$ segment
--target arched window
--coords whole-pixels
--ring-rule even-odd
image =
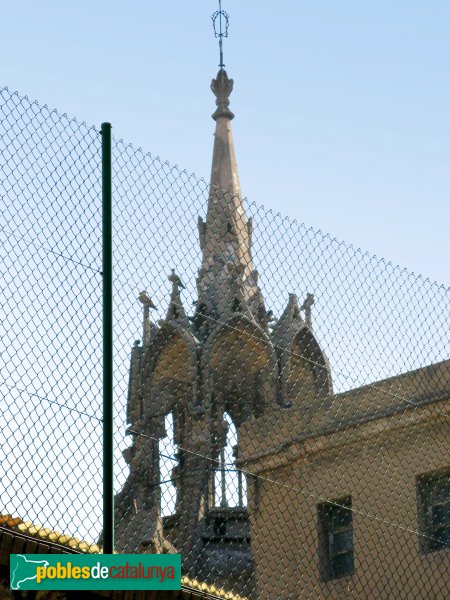
[[[177,448],[174,441],[174,426],[172,412],[165,416],[165,425],[166,437],[159,439],[159,455],[160,477],[161,499],[161,516],[168,516],[175,513],[177,491],[174,482],[174,478],[176,483],[176,468],[178,464]]]
[[[228,424],[228,429],[225,447],[221,451],[219,455],[219,466],[215,469],[214,484],[214,506],[219,507],[245,507],[247,504],[247,496],[246,479],[244,475],[236,466],[236,457],[238,440],[236,428],[233,423],[231,418],[228,413],[224,413],[224,418]]]

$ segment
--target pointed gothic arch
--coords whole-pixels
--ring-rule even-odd
[[[235,314],[224,323],[219,324],[211,333],[205,344],[202,359],[203,378],[212,399],[223,411],[227,411],[237,427],[245,420],[252,415],[256,416],[263,413],[271,403],[275,402],[277,366],[275,353],[271,340],[262,328],[257,325],[255,321],[243,314]]]
[[[159,503],[162,515],[167,516],[176,512],[180,498],[181,462],[179,448],[184,446],[188,432],[185,424],[187,408],[197,395],[197,378],[198,368],[197,353],[198,341],[184,325],[174,320],[166,322],[149,345],[144,355],[142,380],[143,400],[143,415],[147,430],[151,432],[158,450],[158,461],[154,467],[155,471],[154,476],[160,485]]]
[[[165,415],[169,413],[176,407],[186,406],[189,401],[196,395],[198,375],[197,362],[197,356],[198,342],[192,333],[176,322],[166,322],[147,349],[144,358],[143,380],[142,384],[143,394],[143,408],[144,416],[150,418],[154,415],[163,413]]]
[[[331,376],[328,361],[312,332],[306,325],[302,325],[290,337],[286,342],[279,353],[280,374],[283,398],[286,403],[299,407],[313,406],[332,393],[332,387]]]
[[[175,513],[177,504],[178,468],[179,463],[177,447],[175,435],[175,429],[173,413],[170,413],[165,416],[164,423],[165,436],[159,439],[159,469],[161,492],[160,491],[161,507],[161,514],[163,517],[171,515]]]
[[[247,490],[246,479],[241,470],[237,468],[238,432],[236,427],[230,415],[226,411],[223,416],[228,425],[225,444],[220,451],[217,466],[214,471],[213,494],[213,507],[228,508],[232,508],[236,507],[243,508],[247,505]]]

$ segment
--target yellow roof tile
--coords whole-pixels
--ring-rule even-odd
[[[102,548],[96,544],[89,544],[87,541],[65,534],[59,532],[28,521],[23,521],[18,517],[13,517],[9,514],[0,515],[0,525],[6,526],[24,533],[61,544],[80,551],[94,554],[103,552]],[[227,600],[247,600],[246,598],[205,583],[183,576],[182,579],[182,585],[194,589],[208,593]]]

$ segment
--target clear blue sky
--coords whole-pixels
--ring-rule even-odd
[[[236,115],[233,125],[243,193],[253,200],[442,283],[448,282],[450,201],[450,3],[446,0],[379,0],[375,2],[323,0],[274,1],[264,0],[224,0],[223,8],[231,14],[230,37],[225,43],[225,64],[235,83],[231,106]],[[218,54],[209,16],[217,7],[214,1],[183,2],[95,0],[22,2],[4,2],[0,27],[0,83],[91,124],[112,121],[115,135],[201,176],[209,177],[212,143],[214,99],[208,87],[217,70]]]

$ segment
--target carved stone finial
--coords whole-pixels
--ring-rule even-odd
[[[155,325],[150,321],[150,309],[155,309],[156,307],[151,299],[145,291],[141,291],[138,297],[139,301],[143,304],[144,309],[143,324],[143,341],[144,347],[153,338],[156,333]]]
[[[172,272],[168,279],[172,284],[172,289],[170,302],[165,322],[173,320],[182,324],[189,329],[190,323],[182,304],[180,290],[185,288],[179,276],[176,274],[173,268]]]
[[[303,304],[300,308],[300,310],[304,310],[305,312],[305,324],[311,329],[312,324],[311,309],[311,308],[314,303],[314,295],[308,292],[306,296],[306,298]]]
[[[234,118],[234,114],[228,109],[230,102],[229,97],[233,89],[233,79],[229,79],[225,70],[221,68],[218,73],[216,79],[213,79],[211,83],[211,89],[216,97],[217,110],[213,113],[212,117],[215,121],[220,117],[225,117],[231,120]]]
[[[277,322],[273,326],[272,336],[276,344],[283,344],[286,339],[290,339],[294,335],[295,335],[304,324],[300,312],[297,295],[289,292],[288,304]]]

